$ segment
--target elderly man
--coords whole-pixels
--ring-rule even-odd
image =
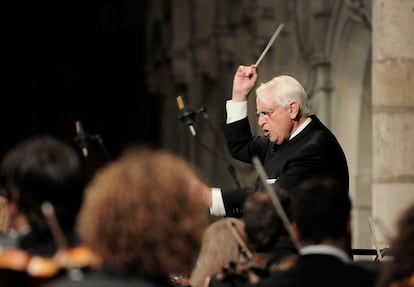
[[[348,165],[343,151],[335,136],[329,130],[315,115],[311,115],[309,108],[308,98],[302,85],[294,78],[286,75],[278,76],[258,87],[256,91],[257,96],[256,100],[258,125],[263,129],[263,136],[255,136],[251,134],[247,113],[247,103],[249,95],[256,84],[258,73],[256,66],[239,66],[235,74],[233,83],[232,98],[226,103],[227,121],[224,127],[224,133],[233,158],[251,164],[253,156],[257,156],[263,164],[270,181],[289,191],[304,180],[321,176],[332,176],[348,190],[349,182]],[[241,217],[242,213],[242,206],[247,196],[260,187],[260,182],[256,181],[256,186],[239,190],[228,190],[216,188],[204,188],[205,199],[212,215]]]

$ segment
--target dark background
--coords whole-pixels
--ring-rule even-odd
[[[157,115],[158,101],[147,94],[146,84],[145,61],[146,1],[132,0],[87,1],[51,0],[47,1],[10,1],[4,8],[6,22],[3,54],[6,60],[6,74],[2,97],[3,107],[0,117],[3,137],[0,143],[1,156],[18,141],[32,135],[47,133],[72,143],[76,134],[75,121],[80,120],[89,134],[99,134],[110,155],[115,158],[123,148],[132,143],[159,145]]]

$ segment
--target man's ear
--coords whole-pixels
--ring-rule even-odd
[[[300,108],[298,103],[296,102],[291,102],[289,105],[289,110],[290,118],[294,120],[299,120],[300,116]]]

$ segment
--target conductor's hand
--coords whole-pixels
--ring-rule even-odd
[[[247,101],[250,93],[254,87],[258,78],[257,67],[253,65],[247,66],[240,65],[237,70],[234,76],[233,84],[232,97],[232,101]]]

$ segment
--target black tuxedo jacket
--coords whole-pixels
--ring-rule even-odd
[[[313,254],[299,256],[295,265],[286,271],[275,272],[267,278],[260,281],[255,287],[270,287],[272,286],[283,287],[287,286],[292,287],[306,286],[331,287],[333,286],[340,287],[344,286],[349,287],[374,287],[376,284],[378,274],[371,270],[359,266],[352,262],[346,263],[331,255]]]
[[[266,137],[259,136],[253,137],[251,133],[249,123],[247,118],[228,124],[224,125],[224,133],[231,155],[236,159],[248,163],[252,163],[253,156],[257,156],[261,161],[269,179],[276,179],[276,183],[282,188],[288,191],[296,186],[305,179],[322,176],[330,176],[334,178],[344,185],[348,191],[349,185],[349,175],[347,162],[343,150],[336,138],[328,128],[322,124],[318,118],[313,115],[312,120],[309,125],[291,140],[287,141],[280,145],[274,144]],[[251,188],[245,188],[241,190],[225,190],[224,188],[222,193],[227,216],[233,216],[238,217],[242,215],[242,205],[249,194],[260,187],[261,183],[257,181],[255,186]]]

